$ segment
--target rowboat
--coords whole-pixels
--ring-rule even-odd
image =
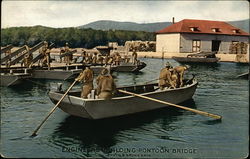
[[[1,73],[0,79],[1,83],[0,81],[0,86],[14,86],[20,84],[27,79],[31,77],[31,74],[27,73],[17,73],[9,74]]]
[[[111,69],[112,71],[119,72],[137,72],[144,68],[145,66],[146,68],[146,63],[142,62],[139,62],[139,63],[135,65],[131,63],[121,63],[121,65],[116,66]]]
[[[75,77],[81,73],[82,71],[82,69],[74,69],[70,70],[56,69],[49,70],[43,69],[35,69],[33,70],[32,71],[32,78],[37,79],[45,79],[62,80],[66,80],[71,79]]]
[[[217,57],[216,57],[214,52],[209,53],[201,52],[202,53],[192,54],[187,55],[187,57],[179,57],[173,56],[172,58],[178,62],[183,63],[216,63],[221,59]]]
[[[113,117],[127,115],[136,113],[148,111],[161,108],[166,107],[166,105],[153,102],[153,101],[144,99],[139,97],[124,94],[118,91],[115,95],[111,100],[96,99],[94,98],[86,99],[80,98],[80,90],[70,91],[60,103],[58,106],[61,109],[65,112],[71,115],[91,119],[100,119]],[[118,89],[127,91],[139,94],[144,96],[153,98],[169,102],[169,103],[178,104],[191,99],[195,92],[197,87],[198,82],[194,79],[184,81],[185,85],[184,87],[174,89],[158,90],[158,84],[154,83],[143,85],[129,86],[117,88]],[[54,104],[55,104],[61,99],[65,92],[64,92],[59,89],[57,90],[51,90],[49,93],[49,97]]]
[[[236,77],[239,78],[249,79],[249,72],[247,72],[242,74],[241,74]]]

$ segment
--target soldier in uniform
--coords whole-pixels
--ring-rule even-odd
[[[75,80],[80,82],[83,83],[82,87],[81,98],[85,98],[86,99],[89,93],[91,93],[92,88],[93,90],[93,78],[94,80],[93,71],[88,67],[86,67],[85,70],[80,73],[80,74]]]
[[[115,55],[114,60],[115,58],[114,63],[115,61],[115,65],[120,65],[121,59],[121,57],[119,53],[117,52]]]
[[[92,58],[92,64],[95,65],[97,64],[97,53],[95,52],[93,57]]]
[[[104,64],[107,65],[108,65],[109,57],[109,55],[107,53],[104,58]]]
[[[103,64],[103,61],[104,59],[102,55],[98,54],[97,61],[98,64]]]
[[[33,56],[29,51],[30,50],[28,46],[26,45],[25,45],[27,53],[26,53],[22,62],[22,63],[24,66],[25,67],[30,67],[32,62]]]
[[[86,62],[87,54],[85,50],[83,48],[82,50],[82,59],[81,63],[85,64]]]
[[[70,65],[71,57],[71,55],[67,55],[64,57],[64,61],[66,62],[66,65]],[[64,50],[65,50],[65,54],[66,53],[70,52],[70,49],[67,42],[66,42]]]
[[[178,78],[177,79],[177,83],[179,87],[182,87],[183,86],[183,82],[184,72],[185,71],[189,68],[186,64],[185,66],[176,66],[174,69]]]
[[[137,54],[136,49],[133,49],[132,58],[132,62],[133,64],[137,64]]]
[[[167,87],[168,88],[175,88],[175,87],[171,79],[171,74],[170,70],[171,66],[167,64],[166,64],[165,68],[164,68],[160,71],[159,82],[159,86],[160,90],[162,90]]]
[[[97,94],[99,98],[107,100],[112,98],[112,97],[116,90],[116,86],[112,76],[110,74],[108,70],[108,69],[104,68],[106,69],[103,69],[101,73],[97,78],[96,80],[97,84]]]
[[[61,54],[62,56],[65,52],[66,51],[62,48],[60,48],[60,54],[59,52],[60,58],[60,64],[62,61],[62,59]]]
[[[11,58],[9,58],[6,62],[6,67],[9,68],[10,66]],[[7,55],[11,54],[11,50],[7,50],[5,53],[5,56],[9,56]]]
[[[108,65],[112,65],[114,60],[113,61],[113,56],[109,56]]]
[[[44,54],[42,62],[42,66],[47,66],[49,71],[50,69],[50,50],[51,49],[47,48]]]
[[[178,78],[177,73],[176,75],[176,70],[175,70],[171,68],[170,67],[171,77],[171,78],[174,88],[178,88],[179,87]]]
[[[130,58],[129,58],[127,54],[125,54],[124,57],[124,61],[125,63],[129,63]]]
[[[41,59],[39,59],[38,65],[41,66],[45,65],[44,64],[44,58],[46,55],[46,52],[48,48],[48,44],[45,40],[44,44],[40,50],[39,48],[39,53],[43,55],[42,56],[43,58]]]

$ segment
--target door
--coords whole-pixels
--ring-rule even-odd
[[[219,51],[220,46],[221,42],[220,40],[212,40],[212,52],[215,51]]]
[[[192,52],[199,52],[200,50],[201,41],[199,40],[193,40],[192,45]]]

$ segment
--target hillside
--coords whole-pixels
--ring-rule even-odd
[[[122,22],[106,20],[99,20],[101,21],[97,21],[80,26],[77,28],[91,28],[97,30],[122,30],[139,31],[154,32],[162,29],[172,24],[171,22],[167,22],[149,23],[145,23],[139,24],[141,23],[127,22]],[[227,22],[234,26],[244,30],[244,31],[249,32],[249,19],[245,19],[247,20],[233,21],[229,21]]]
[[[97,21],[90,23],[89,23],[85,25],[79,26],[79,28],[91,28],[97,30],[122,30],[139,31],[154,32],[163,28],[173,23],[169,22],[165,22],[153,23],[142,23],[142,24],[131,22],[122,22],[114,21],[104,20],[100,20],[102,21]]]

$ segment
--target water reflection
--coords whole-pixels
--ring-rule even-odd
[[[65,146],[65,143],[72,144],[79,142],[80,147],[89,148],[97,147],[106,149],[111,147],[122,141],[118,141],[120,137],[124,141],[136,140],[135,138],[131,139],[129,135],[124,134],[125,131],[135,131],[141,133],[149,128],[150,128],[150,132],[155,131],[156,136],[158,130],[154,130],[153,125],[159,124],[161,130],[166,131],[172,131],[179,127],[172,127],[170,123],[180,120],[179,116],[180,117],[183,113],[183,111],[177,108],[171,107],[167,107],[169,108],[164,108],[147,112],[139,113],[131,115],[112,118],[97,120],[90,120],[78,117],[69,116],[62,122],[59,125],[55,130],[52,136],[53,142],[54,143],[60,144]],[[194,108],[196,107],[193,99],[181,104],[183,105]],[[164,135],[159,136],[159,138],[172,140],[165,132]]]

